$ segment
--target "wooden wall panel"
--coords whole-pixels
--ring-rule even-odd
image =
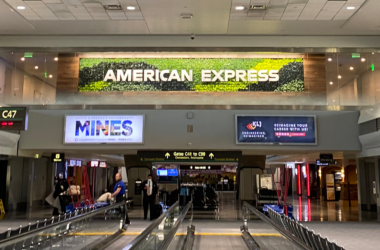
[[[309,93],[316,93],[321,94],[326,93],[326,71],[325,54],[305,54],[304,59],[304,83],[305,91]]]
[[[61,93],[74,92],[78,92],[79,69],[79,57],[75,56],[75,54],[59,54],[58,59],[59,57],[57,72],[57,94]]]

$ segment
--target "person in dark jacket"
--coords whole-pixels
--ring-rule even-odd
[[[57,178],[57,179],[53,195],[54,200],[55,199],[58,197],[59,197],[61,208],[61,213],[65,213],[66,211],[66,205],[68,205],[67,199],[66,195],[61,195],[61,193],[66,192],[69,187],[69,185],[67,181],[64,177],[59,177],[61,178]],[[58,209],[54,209],[53,211],[53,215],[59,215],[59,213]]]
[[[158,187],[156,182],[152,180],[152,176],[153,175],[149,174],[148,179],[141,184],[141,188],[143,191],[143,200],[144,216],[144,220],[148,219],[147,218],[148,210],[148,206],[150,209],[150,219],[153,220],[152,214],[154,213],[154,207],[156,195],[157,195]]]

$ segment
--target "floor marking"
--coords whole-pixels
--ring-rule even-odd
[[[112,235],[115,233],[99,232],[89,232],[83,233],[77,232],[79,233],[70,233],[67,235],[74,236],[97,236],[108,235]],[[197,236],[240,236],[243,234],[239,233],[205,233],[195,232],[196,237]],[[251,233],[252,236],[257,236],[276,237],[281,237],[281,235],[280,234],[272,233]],[[137,236],[141,234],[141,232],[123,232],[122,235],[127,236]],[[185,233],[176,233],[175,237],[176,236],[184,236],[187,234]]]

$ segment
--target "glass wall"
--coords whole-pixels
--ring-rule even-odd
[[[0,53],[0,105],[25,105],[38,104],[42,105],[61,104],[180,104],[223,105],[301,105],[364,106],[376,104],[380,98],[380,87],[376,86],[380,59],[380,54],[336,53],[332,54],[268,53],[198,53],[194,52],[182,53],[140,53],[26,53]]]

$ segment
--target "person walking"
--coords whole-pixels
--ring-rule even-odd
[[[114,191],[108,198],[109,200],[114,197],[115,198],[117,203],[125,200],[123,198],[126,193],[126,191],[124,183],[122,180],[122,177],[120,173],[118,173],[115,175],[116,183],[114,187]],[[130,222],[126,208],[126,207],[125,203],[122,207],[123,210],[124,208],[125,214],[125,224],[129,225],[130,223]]]
[[[69,187],[69,185],[67,181],[64,177],[62,173],[60,173],[58,178],[55,178],[55,187],[53,195],[54,200],[55,199],[59,198],[60,208],[59,210],[58,208],[53,210],[53,215],[55,216],[57,215],[66,213],[66,207],[69,203],[67,196],[65,193]]]
[[[148,206],[150,210],[150,220],[152,220],[156,218],[154,209],[155,199],[158,189],[157,184],[156,182],[152,180],[152,176],[153,175],[149,174],[148,179],[141,184],[143,191],[143,202],[144,216],[144,220],[148,219],[147,218],[148,212]]]

